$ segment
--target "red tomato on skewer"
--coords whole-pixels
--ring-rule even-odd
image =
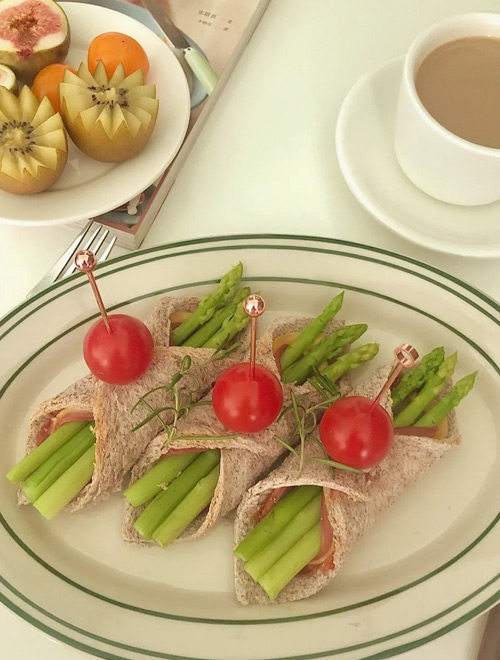
[[[361,396],[348,396],[337,401],[331,405],[325,413],[319,425],[319,437],[326,451],[332,460],[354,468],[365,469],[372,467],[382,461],[388,453],[393,443],[394,431],[392,420],[386,410],[369,398]]]
[[[227,428],[233,431],[243,433],[255,433],[267,427],[277,418],[283,403],[283,393],[281,384],[277,377],[268,369],[256,363],[253,377],[250,363],[240,363],[227,369],[220,375],[215,384],[212,396],[212,401],[214,412],[218,420]]]
[[[153,339],[149,330],[143,322],[132,316],[121,314],[113,314],[108,316],[111,332],[108,331],[104,322],[101,318],[89,329],[84,340],[83,351],[85,361],[91,372],[99,379],[110,384],[124,385],[134,381],[141,377],[146,371],[153,359],[154,349]]]

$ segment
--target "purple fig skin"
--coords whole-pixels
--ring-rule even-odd
[[[65,13],[59,5],[52,0],[18,0],[14,2],[5,2],[9,5],[5,9],[1,8],[4,3],[0,3],[0,38],[11,42],[12,50],[0,50],[0,63],[5,65],[12,69],[21,83],[31,84],[34,78],[39,71],[50,64],[63,61],[68,53],[70,45],[70,29],[69,22]],[[44,22],[48,23],[47,18],[53,16],[53,20],[60,29],[61,41],[52,47],[37,51],[37,41],[30,33],[23,30],[24,34],[22,37],[19,29],[24,17],[28,23],[35,22],[38,16],[43,14]],[[56,37],[57,33],[48,31],[44,36]]]

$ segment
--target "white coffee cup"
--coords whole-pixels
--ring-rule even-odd
[[[472,36],[490,36],[500,38],[500,13],[478,12],[451,16],[433,24],[415,39],[405,57],[403,75],[398,104],[395,133],[395,150],[400,166],[410,180],[424,192],[440,200],[457,205],[478,205],[490,203],[500,199],[500,149],[486,147],[475,144],[457,136],[439,124],[424,107],[415,89],[415,79],[418,69],[425,57],[442,44],[460,38]]]

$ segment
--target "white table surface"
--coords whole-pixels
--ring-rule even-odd
[[[477,10],[498,10],[497,0],[292,0],[272,0],[269,7],[145,241],[144,247],[161,243],[211,235],[262,232],[301,234],[340,238],[383,247],[437,266],[475,285],[498,300],[500,296],[500,264],[495,260],[479,260],[440,254],[412,244],[387,230],[364,211],[346,186],[337,163],[334,139],[336,117],[345,95],[361,74],[404,52],[415,35],[429,23],[449,14]],[[0,316],[21,301],[77,233],[76,227],[22,228],[0,225]],[[86,655],[49,639],[7,611],[0,608],[1,657],[7,660],[75,660]],[[403,660],[475,660],[485,615],[426,645],[399,656]]]

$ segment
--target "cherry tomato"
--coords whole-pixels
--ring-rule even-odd
[[[136,380],[145,373],[152,360],[154,351],[153,339],[149,330],[139,319],[123,314],[114,314],[108,316],[111,332],[108,331],[102,319],[96,322],[89,330],[84,340],[83,351],[85,361],[91,372],[99,379],[110,384],[127,384]]]
[[[283,401],[283,393],[281,383],[273,373],[263,366],[255,364],[255,372],[252,378],[250,363],[240,363],[229,368],[220,375],[215,384],[212,396],[213,409],[218,420],[230,430],[242,433],[255,433],[269,426],[277,417],[281,409]]]
[[[53,63],[40,70],[33,81],[31,88],[33,93],[40,102],[46,95],[57,113],[60,110],[59,84],[63,82],[65,71],[68,70],[76,74],[76,70],[72,67],[64,63]]]
[[[373,407],[373,400],[362,396],[351,396],[340,399],[332,404],[325,413],[319,425],[319,437],[326,451],[332,460],[355,468],[364,469],[372,467],[381,461],[388,453],[393,443],[394,429],[392,421],[388,413],[378,404]]]
[[[99,61],[102,60],[106,70],[108,77],[111,77],[119,63],[123,64],[126,77],[138,69],[141,69],[145,79],[149,70],[149,59],[143,47],[133,38],[125,34],[117,32],[107,32],[96,36],[89,45],[87,56],[89,72],[93,74]]]

